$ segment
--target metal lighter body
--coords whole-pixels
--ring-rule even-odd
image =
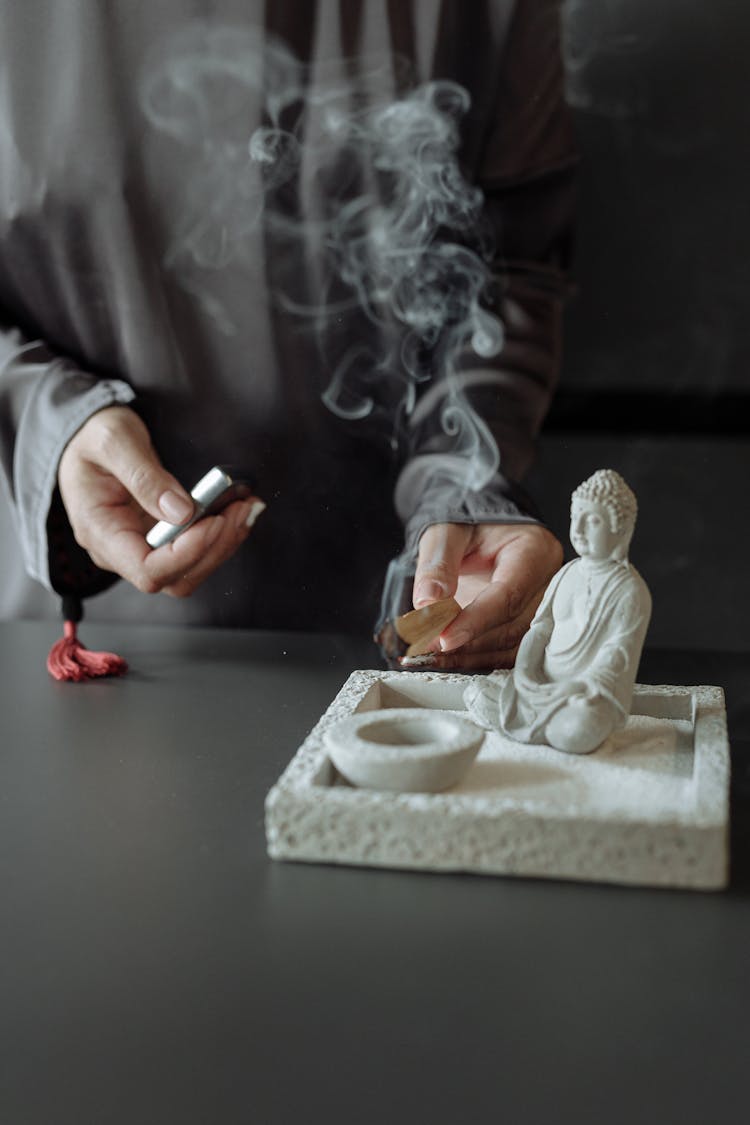
[[[254,486],[248,477],[227,466],[214,466],[198,481],[191,491],[195,507],[192,517],[184,524],[176,525],[160,520],[146,535],[147,544],[154,549],[169,543],[195,523],[206,516],[216,514],[236,499],[247,499],[253,495]]]

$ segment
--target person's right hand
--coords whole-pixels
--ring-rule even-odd
[[[65,447],[58,468],[58,486],[76,540],[99,568],[116,573],[144,593],[163,593],[177,597],[188,597],[209,575],[238,549],[262,507],[257,498],[232,502],[221,514],[201,519],[170,543],[152,551],[144,535],[159,519],[175,524],[186,523],[193,513],[193,500],[176,479],[163,468],[152,446],[146,426],[132,409],[114,405],[92,415]]]

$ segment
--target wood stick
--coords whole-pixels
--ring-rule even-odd
[[[432,642],[455,618],[462,609],[453,597],[448,597],[407,613],[397,618],[395,622],[395,627],[398,634],[409,646],[405,655],[409,657],[421,655],[427,652]]]

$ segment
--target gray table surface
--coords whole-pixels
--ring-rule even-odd
[[[88,644],[115,646],[132,661],[128,678],[80,685],[55,684],[43,664],[55,627],[41,622],[0,625],[0,1122],[4,1125],[146,1125],[429,1122],[712,1123],[742,1119],[750,1058],[750,658],[734,654],[646,653],[640,678],[646,682],[721,683],[727,686],[733,747],[732,886],[720,895],[574,884],[272,863],[264,855],[263,797],[351,669],[378,665],[368,642],[324,636],[89,626],[82,631]]]

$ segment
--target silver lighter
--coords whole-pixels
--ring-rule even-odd
[[[165,521],[158,522],[146,535],[146,542],[153,548],[157,548],[171,541],[188,528],[205,516],[216,514],[235,500],[250,498],[254,492],[254,486],[248,476],[240,473],[228,466],[213,466],[198,482],[190,492],[195,506],[194,514],[185,524],[175,525]]]

